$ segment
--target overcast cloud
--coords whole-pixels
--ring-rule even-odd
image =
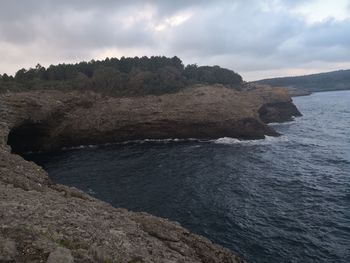
[[[82,60],[101,59],[107,57],[154,55],[179,56],[186,64],[193,63],[224,66],[239,72],[245,79],[250,80],[267,77],[302,74],[346,68],[350,68],[350,0],[232,0],[202,1],[198,0],[160,1],[123,0],[119,1],[67,0],[54,1],[50,0],[2,0],[0,11],[0,73],[8,72],[12,74],[20,68],[34,66],[38,62],[45,66],[62,62],[77,62]]]

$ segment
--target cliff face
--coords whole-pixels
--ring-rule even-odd
[[[31,150],[51,150],[66,146],[113,142],[136,139],[149,138],[216,138],[226,136],[242,138],[261,138],[265,135],[278,135],[262,121],[280,121],[291,115],[297,115],[298,111],[294,108],[289,96],[281,92],[257,89],[244,92],[237,92],[220,87],[202,87],[187,90],[177,94],[136,98],[112,98],[91,94],[48,92],[36,92],[1,95],[0,101],[0,262],[60,262],[58,258],[63,258],[63,262],[121,262],[243,262],[230,251],[212,243],[205,238],[191,233],[176,223],[172,222],[143,213],[133,213],[124,209],[114,208],[73,188],[52,183],[43,169],[33,163],[26,161],[18,155],[11,154],[11,150],[18,153]]]
[[[221,87],[200,87],[198,88],[188,89],[180,93],[160,96],[151,96],[135,98],[119,98],[101,97],[95,94],[90,94],[47,92],[22,93],[5,96],[2,100],[4,111],[2,115],[7,117],[8,142],[15,152],[42,150],[53,150],[65,147],[90,144],[99,144],[130,140],[150,138],[158,139],[171,138],[208,138],[231,137],[247,139],[255,139],[262,138],[266,135],[278,135],[275,131],[267,126],[264,122],[284,121],[299,113],[292,103],[288,95],[269,91],[257,90],[246,92],[237,92]],[[3,137],[6,141],[6,133]]]
[[[278,102],[274,103],[267,103],[262,106],[259,110],[259,115],[261,120],[266,123],[279,122],[289,121],[293,120],[293,117],[301,116],[300,112],[298,110],[294,104],[287,102]]]

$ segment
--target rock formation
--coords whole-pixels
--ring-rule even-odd
[[[264,122],[284,121],[300,114],[292,103],[288,94],[282,91],[258,89],[242,92],[238,92],[221,87],[208,87],[204,86],[185,90],[176,94],[135,98],[110,98],[95,94],[63,93],[55,91],[45,92],[13,93],[1,95],[0,102],[0,262],[243,262],[239,257],[229,250],[214,244],[205,238],[191,233],[176,223],[144,213],[134,213],[121,208],[115,208],[104,202],[97,200],[74,188],[52,183],[43,169],[15,154],[35,150],[54,150],[64,147],[86,144],[96,144],[146,138],[203,138],[234,137],[247,139],[261,138],[265,135],[279,135]]]

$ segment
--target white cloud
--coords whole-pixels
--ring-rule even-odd
[[[248,79],[254,79],[271,74],[269,76],[331,69],[347,65],[350,61],[350,16],[349,1],[343,0],[248,0],[188,1],[184,0],[174,1],[109,0],[97,2],[92,0],[81,1],[75,0],[39,0],[35,1],[3,0],[0,12],[0,73],[7,72],[13,74],[18,68],[33,66],[39,62],[47,67],[50,63],[69,62],[77,62],[81,60],[101,59],[107,56],[177,55],[186,63],[215,64],[227,67],[239,72]]]
[[[193,14],[193,13],[188,11],[186,12],[181,12],[169,17],[164,19],[153,28],[157,31],[161,31],[174,27],[178,26],[182,24],[191,18]]]
[[[348,8],[349,4],[348,0],[313,0],[311,1],[307,1],[302,5],[294,9],[295,13],[303,15],[308,23],[309,24],[319,23],[328,20],[334,20],[339,21],[344,20],[350,18],[350,13]]]

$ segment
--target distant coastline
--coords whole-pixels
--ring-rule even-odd
[[[350,90],[350,70],[339,70],[330,72],[315,74],[299,76],[287,77],[283,77],[264,79],[251,82],[260,85],[268,85],[272,87],[283,87],[289,90],[292,96],[301,96],[298,94],[306,95],[310,94],[314,92],[335,91],[346,90]]]

